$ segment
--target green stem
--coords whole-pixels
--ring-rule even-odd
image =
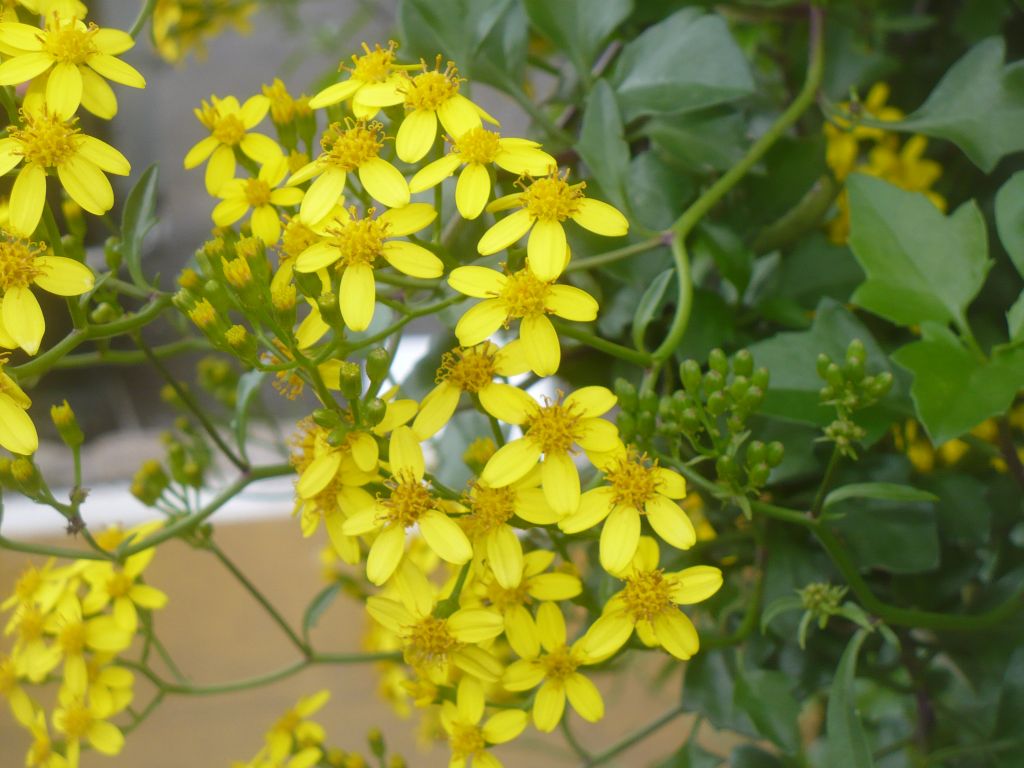
[[[106,561],[114,559],[112,554],[104,555],[98,552],[86,550],[72,549],[20,541],[0,536],[0,548],[12,551],[71,560],[83,560]]]
[[[1001,752],[1012,749],[1018,749],[1024,747],[1024,740],[1018,739],[1004,739],[983,744],[974,744],[954,746],[936,750],[925,757],[924,765],[941,765],[953,759],[973,755]]]
[[[554,326],[560,335],[575,339],[586,345],[598,350],[640,366],[651,365],[651,356],[637,350],[601,338],[588,332],[579,329],[560,321],[555,321]]]
[[[465,584],[472,562],[470,561],[465,564],[460,571],[455,584],[450,594],[438,603],[435,610],[435,614],[440,618],[446,618],[452,615],[459,607],[459,602],[462,590]]]
[[[563,717],[561,723],[561,731],[566,741],[577,757],[584,761],[584,764],[588,763],[592,758],[588,751],[581,745],[572,732],[570,725],[570,718]]]
[[[666,244],[664,236],[658,236],[633,244],[584,258],[573,259],[564,271],[570,272],[590,269],[612,263],[636,254],[641,253]]]
[[[834,447],[824,475],[817,491],[809,513],[812,518],[816,518],[820,515],[826,496],[832,485],[842,457],[842,453],[837,443]]]
[[[145,24],[153,14],[156,4],[156,0],[146,0],[145,4],[141,7],[139,13],[131,27],[127,33],[134,39],[138,36]]]
[[[584,768],[589,768],[603,764],[646,738],[684,713],[683,705],[677,705],[647,725],[639,729],[608,749],[581,763]]]
[[[67,356],[59,360],[52,366],[51,370],[87,368],[102,365],[137,365],[149,359],[144,352],[135,350],[101,350],[90,352]],[[193,337],[150,348],[153,355],[161,359],[192,351],[207,351],[212,349],[210,343],[204,338]]]
[[[686,233],[678,232],[672,237],[671,247],[677,280],[677,299],[672,324],[662,343],[650,354],[656,368],[660,368],[671,356],[682,341],[688,326],[692,302],[693,289],[688,257],[685,246]]]

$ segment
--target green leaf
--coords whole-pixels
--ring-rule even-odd
[[[762,633],[764,632],[774,618],[784,613],[790,612],[803,609],[803,602],[799,595],[784,595],[774,600],[765,607],[762,614],[760,625]]]
[[[1023,290],[1006,314],[1006,318],[1010,341],[1015,342],[1024,338],[1024,292]]]
[[[756,746],[746,744],[737,747],[731,752],[728,764],[730,768],[783,768],[783,763],[774,755]]]
[[[632,158],[628,174],[629,182],[629,204],[633,218],[650,229],[659,230],[667,229],[691,200],[697,195],[693,178],[672,168],[654,151],[646,151]]]
[[[687,663],[682,695],[682,706],[688,711],[699,713],[717,728],[731,730],[753,736],[758,732],[744,711],[736,705],[734,695],[736,683],[733,671],[734,653],[728,650],[699,653]]]
[[[862,568],[879,568],[894,573],[919,573],[935,571],[940,561],[940,552],[936,511],[933,504],[921,501],[896,503],[869,499],[851,500],[833,505],[834,514],[842,516],[829,522],[830,527],[843,538],[855,561]]]
[[[636,348],[645,351],[644,338],[647,329],[650,324],[659,314],[664,304],[667,290],[675,274],[675,268],[665,270],[656,277],[644,292],[638,304],[633,318],[632,331],[632,340]]]
[[[739,296],[743,296],[751,278],[754,260],[754,254],[743,242],[739,235],[730,229],[712,224],[704,224],[699,229],[692,247],[694,257],[705,256],[713,260],[720,273],[735,289]]]
[[[122,214],[121,234],[122,242],[122,256],[134,284],[143,288],[153,288],[146,280],[141,268],[142,248],[144,239],[156,222],[156,207],[158,187],[158,165],[154,164],[148,167],[133,188],[126,199]]]
[[[983,361],[969,351],[948,328],[928,323],[923,328],[923,339],[904,346],[893,354],[893,360],[913,374],[914,378],[911,393],[917,413],[934,443],[939,444],[961,435],[986,419],[1005,413],[1024,382],[1024,348],[999,350],[987,361]]]
[[[864,483],[850,484],[836,489],[828,494],[824,502],[824,509],[828,509],[832,505],[847,499],[874,499],[903,502],[932,501],[937,501],[938,497],[931,493],[911,486],[885,482],[870,482]]]
[[[946,217],[922,194],[905,191],[877,178],[855,173],[847,181],[851,215],[850,246],[867,275],[867,281],[854,293],[853,302],[899,325],[912,325],[927,321],[963,324],[967,306],[981,288],[991,263],[987,255],[987,239],[983,217],[973,201],[962,205],[952,216]]]
[[[237,447],[242,458],[248,461],[247,450],[247,430],[250,406],[253,400],[258,394],[266,374],[264,371],[253,370],[247,372],[239,377],[236,392],[234,416],[232,420],[232,426],[234,433]]]
[[[302,625],[304,638],[308,641],[309,632],[315,627],[324,613],[341,591],[341,586],[340,582],[334,582],[322,589],[309,604],[304,614]]]
[[[745,132],[746,127],[740,115],[733,111],[710,110],[691,114],[651,119],[642,130],[651,140],[655,149],[666,161],[683,170],[703,173],[726,170],[738,161],[748,143]]]
[[[595,58],[605,41],[631,13],[633,9],[632,0],[541,0],[524,0],[525,9],[531,23],[560,50],[564,51],[583,79],[587,78]]]
[[[788,752],[795,752],[798,748],[800,741],[797,723],[800,707],[791,692],[793,681],[785,673],[772,670],[746,670],[736,678],[735,704],[748,715],[762,737],[767,738]]]
[[[626,209],[624,182],[628,174],[630,163],[630,149],[624,138],[624,128],[615,95],[607,81],[603,79],[596,83],[588,98],[576,149],[591,175],[612,204],[621,209]]]
[[[747,62],[722,18],[716,15],[702,15],[697,9],[683,9],[646,30],[623,48],[616,71],[615,84],[620,104],[627,122],[641,115],[688,112],[741,98],[753,92],[754,84]]]
[[[686,744],[673,755],[659,765],[658,768],[719,768],[722,762],[722,758],[707,751],[700,747],[695,737],[690,737]]]
[[[1002,38],[992,37],[978,43],[950,68],[920,108],[900,123],[886,124],[887,129],[924,134],[953,141],[982,170],[989,174],[1003,156],[1024,149],[1024,67],[1020,61],[1004,66],[1005,44]]]
[[[998,191],[995,197],[995,216],[998,234],[1003,245],[1019,273],[1024,277],[1024,171],[1019,171],[1011,177]]]
[[[858,655],[868,632],[860,628],[850,641],[841,658],[830,690],[827,714],[827,764],[832,768],[870,768],[874,765],[869,744],[856,709],[854,685]]]

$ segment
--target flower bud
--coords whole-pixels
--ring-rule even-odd
[[[695,360],[689,359],[680,364],[680,379],[682,382],[685,390],[691,397],[695,398],[699,396],[702,375],[700,366]]]
[[[385,348],[375,348],[367,354],[365,365],[365,369],[372,388],[376,389],[384,380],[388,375],[391,363],[391,357]]]
[[[81,446],[84,441],[84,435],[78,423],[75,414],[65,399],[60,405],[52,405],[50,412],[51,418],[62,440],[68,447],[73,449]]]
[[[710,351],[708,360],[709,366],[711,370],[717,372],[723,376],[727,375],[729,371],[729,366],[728,359],[723,350],[719,348],[715,348]]]
[[[365,423],[369,426],[375,426],[383,420],[386,414],[387,408],[385,401],[380,398],[374,398],[365,404],[363,411],[363,416]]]

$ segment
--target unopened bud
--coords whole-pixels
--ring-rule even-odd
[[[52,406],[50,412],[51,418],[62,440],[68,447],[73,449],[82,445],[84,441],[84,435],[78,423],[75,414],[66,399],[61,404]]]

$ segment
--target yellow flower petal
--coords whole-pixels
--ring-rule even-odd
[[[440,382],[423,400],[418,413],[411,427],[421,441],[431,437],[439,431],[450,421],[456,410],[461,396],[461,390],[446,382]]]
[[[368,327],[373,317],[375,306],[375,286],[373,269],[364,263],[347,267],[342,274],[339,296],[340,311],[347,327],[354,331],[363,331]]]
[[[410,242],[398,240],[389,240],[384,243],[381,250],[381,254],[387,262],[396,269],[409,276],[425,279],[439,278],[443,273],[443,264],[440,259],[424,247]]]
[[[485,708],[484,692],[479,682],[472,678],[466,677],[459,681],[456,696],[456,702],[458,713],[464,719],[472,723],[478,723],[483,716]]]
[[[403,175],[397,168],[381,158],[373,158],[359,165],[358,173],[360,181],[368,194],[376,200],[391,208],[399,208],[408,204],[410,199],[409,187]]]
[[[211,196],[216,196],[222,186],[235,177],[236,159],[232,148],[224,145],[218,145],[212,152],[209,158],[204,177],[205,188]]]
[[[433,145],[436,138],[437,128],[437,117],[433,111],[418,109],[405,114],[397,133],[395,146],[397,155],[405,163],[416,163],[426,155]]]
[[[231,226],[245,215],[249,208],[247,200],[242,197],[228,197],[216,205],[211,213],[211,217],[214,223],[219,227],[224,227]],[[220,194],[224,194],[227,189],[232,186],[230,182],[222,187]]]
[[[566,408],[571,408],[584,417],[598,417],[609,411],[615,406],[617,399],[612,391],[602,386],[587,386],[576,390],[565,398],[564,404]]]
[[[527,265],[536,277],[545,282],[554,281],[562,272],[566,263],[566,253],[567,245],[565,232],[560,222],[549,220],[537,220],[530,233],[527,246]]]
[[[579,578],[570,574],[554,572],[538,574],[532,578],[529,585],[528,594],[536,600],[559,601],[569,600],[582,593],[582,584]]]
[[[553,602],[543,602],[538,609],[536,619],[539,640],[544,650],[550,653],[559,649],[566,643],[567,630],[562,610]]]
[[[16,85],[31,80],[49,69],[55,62],[54,58],[49,53],[41,51],[33,51],[15,56],[0,64],[0,85]]]
[[[58,176],[67,193],[85,210],[96,215],[102,215],[113,207],[114,199],[113,190],[102,170],[90,161],[79,155],[75,155],[66,159],[57,169]]]
[[[626,642],[633,633],[634,625],[623,612],[607,613],[596,620],[580,641],[580,648],[587,658],[596,661],[607,659],[619,650]]]
[[[579,507],[581,495],[579,474],[572,460],[567,453],[550,453],[545,456],[542,466],[543,488],[545,498],[553,510],[562,517],[575,513]]]
[[[484,723],[482,730],[482,734],[486,742],[493,744],[502,744],[513,740],[519,736],[526,727],[528,720],[526,712],[520,710],[508,709],[495,714]],[[473,759],[479,764],[479,755]]]
[[[552,285],[548,290],[545,300],[545,309],[549,312],[570,321],[589,322],[596,319],[599,307],[597,301],[586,292],[573,286],[565,285]]]
[[[510,424],[523,424],[530,415],[536,413],[538,409],[536,401],[527,393],[515,386],[496,382],[486,387],[479,392],[481,403],[486,411],[496,418]]]
[[[524,476],[538,461],[541,455],[540,447],[532,441],[521,438],[508,443],[497,450],[488,461],[481,474],[480,478],[483,483],[492,487],[503,487],[512,483]]]
[[[481,113],[475,105],[468,99],[460,94],[456,93],[440,105],[437,111],[437,116],[440,120],[448,136],[462,136],[467,132],[475,128],[482,127]]]
[[[306,273],[316,272],[340,259],[341,253],[337,246],[329,241],[320,241],[309,246],[296,259],[294,269],[299,272]]]
[[[566,696],[564,687],[548,680],[538,689],[533,708],[533,720],[537,729],[543,732],[551,732],[557,727],[563,716]]]
[[[118,102],[113,90],[106,80],[90,68],[86,67],[79,69],[83,85],[81,103],[83,108],[102,119],[111,120],[118,112]]]
[[[610,573],[619,574],[627,567],[635,554],[639,545],[641,528],[639,512],[631,507],[618,507],[611,512],[605,522],[601,532],[599,552],[601,565]]]
[[[10,224],[16,232],[28,236],[33,233],[40,220],[46,197],[46,172],[39,166],[32,163],[22,167],[17,176],[13,185],[10,198],[8,215]]]
[[[501,525],[488,535],[486,541],[486,552],[490,568],[500,586],[506,589],[513,589],[519,586],[522,577],[523,563],[523,556],[522,547],[517,536],[509,525]]]
[[[207,136],[194,145],[188,152],[184,159],[183,165],[185,169],[191,169],[196,167],[206,160],[220,144],[213,136]]]
[[[45,329],[45,320],[37,299],[29,288],[15,286],[8,289],[2,300],[2,313],[4,326],[16,343],[30,355],[35,355],[38,351]]]
[[[667,652],[681,660],[686,660],[692,657],[699,649],[699,639],[696,629],[688,617],[680,611],[671,610],[656,616],[653,620],[654,633],[658,641]]]
[[[366,608],[371,617],[386,629],[396,634],[400,634],[406,626],[412,624],[415,620],[414,616],[398,601],[378,596],[372,596],[366,599]]]
[[[628,232],[629,224],[624,215],[611,205],[598,200],[583,198],[578,201],[577,210],[572,216],[573,220],[581,226],[590,231],[603,236],[625,236]]]
[[[253,212],[250,222],[253,235],[259,238],[269,246],[276,244],[281,234],[281,222],[275,209],[269,205],[263,205],[256,208]]]
[[[683,499],[686,495],[686,483],[684,478],[676,472],[663,467],[655,467],[653,471],[655,475],[657,484],[657,489],[659,493],[671,499]]]
[[[507,280],[506,276],[496,270],[478,266],[465,266],[453,269],[448,278],[449,285],[455,290],[466,295],[477,298],[487,298],[499,295],[505,287]]]
[[[410,191],[415,194],[424,191],[433,187],[452,175],[462,162],[458,154],[449,153],[443,157],[428,164],[418,171],[409,182]]]
[[[27,413],[9,396],[4,393],[0,393],[0,446],[15,454],[28,455],[34,454],[38,447],[38,436],[33,423]]]
[[[576,435],[577,443],[589,453],[605,453],[623,449],[616,425],[603,419],[597,418],[587,418],[582,420]]]
[[[325,218],[338,202],[344,190],[347,176],[345,172],[335,168],[329,168],[315,179],[307,190],[300,206],[299,217],[308,224],[315,224]]]
[[[514,605],[506,609],[504,616],[505,636],[514,652],[524,659],[534,659],[541,651],[535,623],[528,610],[522,605]],[[507,690],[523,690],[535,687],[544,676],[540,668],[521,662],[516,662],[520,665],[510,676],[509,671],[517,666],[512,664],[506,672],[506,677],[511,677],[515,684],[523,687],[509,688]]]
[[[461,642],[476,644],[493,638],[500,634],[504,625],[502,617],[494,610],[479,608],[463,608],[456,611],[448,618],[447,625],[452,635]]]
[[[645,503],[645,510],[649,522],[654,530],[663,541],[678,549],[688,549],[696,543],[696,532],[692,523],[684,511],[678,504],[659,494],[656,494]]]
[[[350,78],[341,82],[328,86],[319,92],[309,100],[309,107],[313,109],[318,109],[338,103],[347,99],[351,96],[362,86],[362,82]]]
[[[721,570],[711,566],[692,566],[676,574],[677,586],[672,589],[672,600],[679,604],[693,604],[707,599],[716,593],[723,583]]]
[[[99,74],[107,79],[129,87],[138,88],[144,88],[146,84],[145,78],[135,68],[123,61],[111,55],[104,53],[96,53],[86,58],[86,64]]]
[[[532,371],[539,376],[550,376],[557,372],[560,364],[560,345],[557,333],[549,319],[543,315],[529,315],[522,319],[520,329],[520,337],[523,343],[526,357]]]
[[[558,526],[565,533],[574,534],[594,527],[606,518],[611,510],[614,498],[614,489],[604,486],[587,491],[582,494],[578,508],[573,514],[559,521]]]
[[[97,752],[110,756],[119,754],[123,747],[125,739],[121,731],[114,725],[104,720],[94,719],[88,729],[86,734],[89,742]]]
[[[44,290],[59,296],[78,296],[90,290],[94,286],[95,278],[91,269],[81,262],[65,257],[44,255],[36,258],[35,264],[40,272],[33,282]]]
[[[392,474],[396,477],[410,477],[417,481],[422,481],[425,471],[425,463],[419,440],[411,427],[402,426],[395,429],[390,438],[389,445],[389,458]]]
[[[487,230],[478,243],[477,250],[482,255],[491,255],[512,245],[522,238],[533,224],[533,219],[526,209],[520,209],[499,221]]]
[[[507,312],[502,302],[497,299],[486,299],[469,309],[459,320],[454,331],[460,344],[465,347],[475,346],[491,337],[503,324],[507,317]]]
[[[83,81],[79,68],[75,64],[67,62],[60,62],[53,68],[49,74],[46,87],[46,102],[51,112],[66,120],[71,118],[77,110],[81,102],[83,87]]]
[[[367,579],[372,583],[378,586],[383,585],[394,573],[402,559],[404,553],[405,531],[401,526],[391,525],[383,529],[371,545],[367,559],[366,568]]]
[[[300,498],[311,498],[324,489],[333,479],[341,463],[341,454],[336,451],[331,451],[315,458],[304,470],[296,486],[296,491]]]
[[[472,547],[464,531],[448,516],[438,511],[430,511],[420,517],[419,522],[419,528],[423,538],[431,549],[442,559],[447,562],[459,565],[471,559],[473,555]]]
[[[0,27],[0,41],[12,48],[27,51],[42,51],[44,36],[42,30],[36,26],[13,21],[3,23]]]
[[[476,219],[482,212],[490,196],[491,190],[491,180],[489,172],[481,163],[469,163],[463,170],[459,176],[456,187],[456,204],[460,214],[468,220]]]
[[[540,664],[531,662],[527,660],[520,660],[508,665],[502,678],[502,686],[511,691],[520,691],[532,689],[541,683],[544,678],[544,669]]]
[[[565,681],[565,687],[569,702],[573,708],[583,719],[589,722],[596,722],[604,718],[604,702],[596,686],[588,679],[578,672],[569,676]]]
[[[393,208],[386,211],[378,217],[379,221],[387,224],[387,237],[396,237],[405,236],[422,230],[434,221],[437,216],[437,211],[432,205],[425,203],[411,203],[400,208]]]

